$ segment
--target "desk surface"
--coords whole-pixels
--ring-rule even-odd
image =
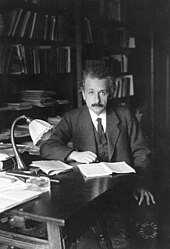
[[[115,186],[118,182],[122,181],[130,181],[129,177],[130,178],[134,176],[130,175],[117,175],[105,177],[87,179],[85,180],[78,169],[79,168],[75,168],[69,172],[65,173],[61,175],[61,180],[62,180],[60,184],[52,183],[51,192],[49,193],[47,192],[42,194],[42,196],[37,199],[33,200],[29,202],[7,211],[10,215],[19,215],[39,221],[52,221],[57,222],[59,226],[64,226],[66,220],[70,217],[77,211],[84,207],[96,198]]]

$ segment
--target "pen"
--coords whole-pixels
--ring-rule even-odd
[[[60,180],[56,179],[50,179],[50,181],[56,183],[60,183]]]
[[[22,177],[18,176],[15,176],[15,177],[24,182],[26,182],[26,179]]]
[[[32,175],[26,174],[22,173],[24,174],[21,173],[9,172],[7,170],[6,175],[11,175],[12,176],[26,178],[35,177],[37,177]]]
[[[21,174],[18,173],[6,172],[7,175],[11,175],[14,176],[23,181],[26,181],[25,177],[26,178],[36,178],[41,176],[45,176],[43,175],[37,176],[29,175],[25,175],[21,173]],[[60,183],[61,181],[57,179],[50,179],[50,181],[56,183]]]

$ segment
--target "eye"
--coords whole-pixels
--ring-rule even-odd
[[[109,93],[106,91],[102,91],[99,93],[103,96],[107,95]]]
[[[88,91],[89,96],[90,95],[93,95],[94,93],[94,91]]]

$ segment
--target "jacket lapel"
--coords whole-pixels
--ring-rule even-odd
[[[118,138],[120,133],[120,129],[118,127],[119,122],[120,122],[115,112],[113,111],[109,111],[108,109],[107,114],[107,122],[106,133],[108,144],[109,160],[110,162],[115,150],[115,148],[117,141]]]
[[[80,131],[79,134],[84,138],[83,140],[85,144],[83,144],[83,148],[84,146],[86,150],[89,150],[95,153],[96,153],[96,147],[94,131],[93,123],[92,122],[88,108],[85,105],[82,114],[82,119],[81,119],[78,127],[76,128]]]

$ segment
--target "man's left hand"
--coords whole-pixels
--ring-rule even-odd
[[[149,190],[140,188],[138,189],[134,192],[134,198],[138,201],[138,205],[140,206],[144,200],[145,198],[146,200],[146,204],[149,205],[152,203],[153,204],[155,204],[154,196],[153,195]]]

